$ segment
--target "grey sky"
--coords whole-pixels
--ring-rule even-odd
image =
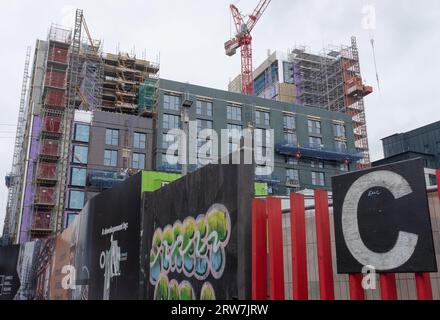
[[[253,32],[254,67],[266,57],[268,49],[285,51],[296,44],[309,46],[313,51],[319,51],[327,44],[349,44],[351,35],[357,35],[364,80],[375,87],[376,92],[366,98],[367,119],[371,154],[374,160],[382,157],[381,138],[394,133],[405,131],[440,120],[439,103],[436,97],[440,67],[440,1],[436,0],[293,0],[273,0]],[[245,13],[251,13],[258,0],[209,0],[102,1],[46,1],[0,0],[0,11],[2,15],[0,22],[0,41],[2,110],[0,124],[0,175],[2,180],[0,186],[0,232],[3,227],[3,217],[6,206],[7,190],[2,179],[11,168],[15,128],[5,124],[16,125],[26,45],[32,45],[34,50],[35,38],[45,39],[51,22],[72,24],[76,8],[83,8],[92,37],[104,40],[104,51],[115,52],[116,48],[128,52],[135,50],[140,58],[145,49],[147,58],[155,60],[160,53],[161,77],[223,89],[227,88],[228,80],[239,73],[240,63],[238,54],[231,58],[224,54],[223,43],[229,39],[232,28],[229,5],[232,1]],[[377,90],[371,49],[369,41],[371,33],[362,29],[363,5],[376,5],[377,27],[374,34],[381,87],[381,94]]]

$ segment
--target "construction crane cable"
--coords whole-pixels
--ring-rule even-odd
[[[377,84],[379,92],[381,91],[380,84],[379,76],[378,72],[377,61],[375,51],[374,41],[374,37],[372,36],[370,40],[371,45],[372,49],[373,58],[375,70]]]

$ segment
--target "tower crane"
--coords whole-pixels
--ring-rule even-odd
[[[226,55],[231,56],[235,55],[238,48],[241,48],[241,81],[242,93],[246,95],[253,95],[254,93],[253,77],[252,58],[252,39],[251,32],[271,1],[272,0],[261,0],[254,10],[252,14],[248,16],[247,22],[245,22],[246,16],[243,16],[235,5],[231,4],[230,8],[236,29],[236,33],[235,37],[226,42],[224,46],[225,47]]]

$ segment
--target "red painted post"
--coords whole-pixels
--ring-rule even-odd
[[[362,288],[362,283],[363,275],[361,274],[349,274],[349,283],[350,299],[353,300],[365,300],[365,296],[363,286]]]
[[[267,200],[268,225],[269,259],[269,280],[270,300],[284,300],[284,275],[283,252],[283,237],[282,222],[281,203],[281,199],[273,197],[269,197]]]
[[[315,215],[317,239],[318,261],[318,265],[320,293],[320,300],[334,300],[334,290],[333,273],[332,262],[331,245],[330,228],[328,202],[328,195],[327,191],[321,190],[315,190]]]
[[[292,270],[293,294],[293,300],[308,300],[308,288],[307,265],[306,242],[306,233],[305,212],[304,195],[295,193],[290,194],[290,208],[291,214],[290,218],[291,224],[291,240]]]
[[[429,273],[415,273],[416,286],[417,290],[417,299],[420,300],[433,300],[432,289],[430,275]]]
[[[394,273],[390,273],[386,274],[382,273],[380,275],[380,282],[381,296],[382,300],[397,300],[397,291],[395,275]]]
[[[267,296],[267,236],[266,219],[267,215],[266,212],[266,204],[265,200],[257,199],[253,199],[252,216],[252,300],[266,300]]]

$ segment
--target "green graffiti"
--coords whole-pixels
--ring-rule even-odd
[[[216,300],[214,290],[212,286],[209,282],[206,282],[202,287],[200,296],[200,300]]]
[[[226,263],[225,249],[229,241],[232,229],[229,213],[226,207],[221,204],[213,204],[205,214],[197,216],[197,218],[187,217],[183,222],[177,221],[172,225],[167,225],[163,229],[157,228],[153,234],[152,245],[149,258],[150,272],[150,283],[156,287],[155,296],[163,297],[165,293],[158,286],[164,277],[172,273],[182,274],[186,277],[203,281],[211,274],[214,279],[221,279]],[[194,299],[194,291],[189,282],[185,281],[179,285],[179,299]],[[215,293],[212,286],[208,283],[202,290],[203,297],[207,299],[215,298]],[[168,299],[175,299],[177,295],[174,281],[167,292]]]
[[[155,288],[154,299],[157,300],[168,300],[168,296],[169,286],[168,277],[164,276],[161,276]]]

